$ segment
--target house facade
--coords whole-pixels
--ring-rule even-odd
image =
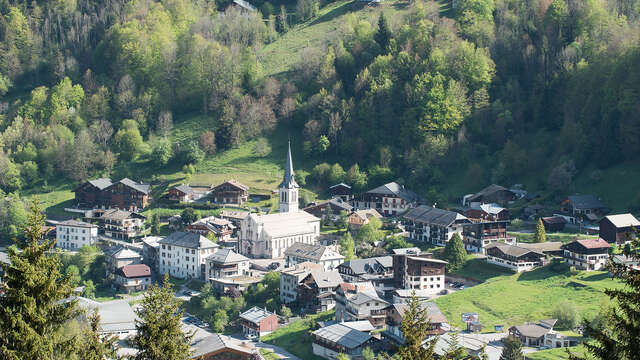
[[[104,251],[105,257],[105,261],[107,273],[116,273],[117,269],[121,268],[127,265],[141,264],[143,260],[141,254],[137,252],[130,249],[125,248],[122,246],[118,245],[108,249]]]
[[[168,190],[167,199],[182,202],[192,202],[196,197],[196,191],[188,185],[183,184],[173,187]]]
[[[300,304],[304,305],[307,310],[315,313],[330,310],[335,307],[335,290],[343,281],[339,273],[335,270],[330,271],[318,270],[311,270],[309,274],[302,280],[298,287],[298,297]]]
[[[160,245],[160,262],[158,267],[161,274],[167,273],[172,276],[181,279],[195,278],[202,280],[206,280],[206,258],[214,253],[219,246],[203,236],[198,234],[186,232],[175,232],[158,242]]]
[[[604,269],[608,262],[610,244],[601,238],[596,239],[576,240],[570,243],[563,245],[564,254],[563,255],[565,262],[571,266],[575,266],[577,269],[591,271]]]
[[[249,259],[242,255],[237,253],[228,247],[223,249],[219,249],[206,258],[206,274],[207,278],[227,278],[237,276],[249,275],[250,263]]]
[[[431,254],[415,255],[398,254],[393,256],[393,272],[396,288],[418,290],[432,294],[437,294],[445,289],[445,267],[448,262],[441,260],[432,258]]]
[[[351,359],[358,360],[363,359],[362,352],[364,348],[373,344],[376,340],[368,333],[353,329],[343,324],[338,323],[318,329],[311,334],[313,339],[312,350],[314,355],[330,360],[337,360],[340,354],[345,354]]]
[[[280,298],[281,302],[287,304],[292,303],[298,300],[298,291],[301,281],[313,270],[319,270],[323,269],[323,266],[319,264],[308,262],[302,262],[304,263],[299,263],[292,267],[284,269],[281,273],[280,278]]]
[[[148,265],[142,264],[133,264],[131,265],[126,265],[118,269],[115,275],[115,281],[118,286],[126,292],[128,293],[146,290],[151,284],[151,271]]]
[[[346,202],[350,201],[352,197],[352,187],[344,183],[340,183],[329,187],[329,193],[332,199],[333,198],[338,198]]]
[[[487,262],[503,267],[504,267],[516,272],[520,272],[529,271],[546,264],[546,255],[541,252],[512,245],[499,243],[490,245],[486,250]]]
[[[375,208],[382,216],[395,216],[401,214],[410,209],[416,206],[420,199],[416,193],[395,182],[391,182],[366,192],[353,200],[354,207],[358,209],[364,209]]]
[[[73,220],[68,220],[56,224],[56,247],[68,250],[78,250],[84,246],[91,246],[96,243],[98,236],[98,228],[96,225],[84,222]]]
[[[93,208],[108,203],[108,193],[103,190],[105,189],[113,184],[110,178],[100,178],[98,179],[90,180],[80,185],[74,190],[75,196],[75,201],[76,205],[82,208]]]
[[[553,331],[553,327],[557,321],[556,319],[549,319],[545,320],[541,320],[537,323],[528,323],[521,325],[513,326],[509,328],[509,334],[520,339],[524,346],[538,347],[545,345],[545,339],[546,335]]]
[[[209,216],[198,220],[184,227],[186,231],[200,234],[206,236],[213,233],[220,241],[230,241],[236,229],[236,227],[231,221],[213,216]]]
[[[609,243],[624,244],[633,240],[637,237],[637,232],[640,231],[640,222],[630,212],[625,214],[619,214],[606,216],[599,222],[599,236],[601,238]]]
[[[356,292],[355,294],[349,293],[340,293],[340,287],[336,292],[336,320],[342,322],[368,320],[377,329],[382,329],[385,325],[386,313],[386,309],[389,303],[378,296],[375,291]]]
[[[564,230],[564,228],[567,222],[565,218],[561,216],[553,216],[549,217],[542,217],[541,220],[545,229],[545,231],[550,232],[558,232]]]
[[[407,212],[403,217],[403,223],[406,229],[409,233],[409,238],[416,242],[426,242],[443,247],[450,240],[454,233],[458,233],[462,239],[464,226],[472,222],[464,216],[456,212],[440,209],[423,205],[421,205]]]
[[[146,220],[146,217],[138,213],[118,209],[113,209],[105,210],[98,219],[101,227],[104,231],[105,236],[120,240],[127,240],[139,236],[144,229],[144,224]]]
[[[333,221],[337,220],[340,216],[341,212],[349,213],[353,210],[353,206],[352,206],[347,202],[339,198],[335,198],[330,200],[316,204],[313,204],[304,208],[303,210],[319,218],[326,219],[330,216],[329,220]]]
[[[508,221],[485,221],[483,222],[476,222],[464,225],[462,237],[465,248],[467,251],[485,253],[488,246],[492,244],[501,243],[511,245],[515,245],[517,237],[508,235],[507,230]]]
[[[510,213],[508,209],[504,208],[499,205],[494,203],[486,204],[481,203],[477,202],[472,202],[469,209],[465,212],[465,216],[473,222],[482,222],[505,221],[510,221]]]
[[[319,264],[323,267],[325,271],[330,271],[337,268],[341,264],[344,262],[345,257],[337,252],[326,246],[301,243],[296,242],[284,251],[286,267],[294,266],[301,263],[308,262]]]
[[[382,334],[383,337],[398,346],[404,345],[405,339],[402,329],[402,323],[404,315],[409,306],[405,303],[395,303],[390,305],[386,309],[386,327]],[[430,327],[428,331],[428,336],[442,335],[446,332],[445,327],[448,322],[447,318],[444,316],[435,303],[425,301],[421,301],[421,307],[425,310],[429,323]]]
[[[211,194],[212,199],[215,203],[226,204],[233,204],[240,205],[248,201],[249,193],[249,187],[237,181],[232,179],[225,182],[213,188]]]
[[[598,198],[592,195],[574,195],[568,197],[561,202],[561,208],[563,212],[573,216],[574,217],[582,217],[590,219],[594,219],[606,212],[607,208]]]
[[[240,314],[238,322],[242,328],[243,335],[247,338],[259,338],[264,335],[268,334],[278,329],[278,318],[276,314],[261,308],[254,307]]]
[[[348,217],[348,229],[352,232],[357,232],[363,226],[369,223],[371,218],[375,218],[382,219],[382,215],[374,209],[364,209],[360,210],[357,210],[350,213]]]

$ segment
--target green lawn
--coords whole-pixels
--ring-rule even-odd
[[[526,358],[530,360],[562,360],[569,359],[566,348],[559,348],[553,349],[545,350],[527,354]],[[585,354],[585,350],[584,346],[580,345],[580,346],[568,348],[573,354],[581,356]]]
[[[259,349],[260,352],[266,360],[277,360],[281,358],[273,352],[265,349]]]
[[[567,243],[573,241],[577,239],[593,239],[598,238],[598,235],[591,235],[572,233],[566,233],[547,233],[546,235],[547,241],[552,242],[558,242]],[[534,233],[509,232],[508,234],[512,236],[516,236],[517,242],[531,243],[534,242]]]
[[[331,311],[308,316],[306,318],[289,325],[281,328],[261,338],[261,341],[281,347],[285,349],[294,355],[306,360],[322,359],[312,354],[312,340],[309,333],[313,325],[318,321],[326,321],[333,318],[334,312]]]
[[[489,279],[501,276],[510,276],[514,273],[502,267],[488,263],[485,259],[476,258],[470,255],[468,260],[465,264],[463,268],[453,273],[455,275],[459,275],[479,281],[485,281]]]
[[[551,265],[529,272],[511,275],[483,276],[488,279],[482,284],[436,299],[435,301],[454,327],[463,327],[460,317],[461,312],[477,312],[486,331],[492,331],[495,324],[509,326],[551,317],[552,312],[557,304],[567,300],[573,302],[581,313],[581,316],[592,317],[596,314],[607,297],[603,291],[607,288],[621,286],[619,282],[610,278],[606,272],[581,272],[573,276],[562,266],[555,266]],[[481,271],[483,267],[478,264],[468,270],[477,269]]]

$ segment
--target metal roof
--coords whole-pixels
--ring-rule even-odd
[[[177,190],[185,194],[191,195],[195,194],[195,190],[188,185],[182,184],[181,185],[175,186],[173,189]]]
[[[124,178],[119,181],[119,182],[126,186],[127,186],[145,194],[149,194],[150,190],[150,186],[151,185],[147,184],[138,183],[128,178]]]
[[[356,330],[364,332],[369,332],[375,330],[375,327],[373,326],[369,320],[359,320],[361,321],[356,321],[342,322],[341,324],[350,328]]]
[[[475,210],[479,210],[483,211],[488,214],[496,215],[505,210],[507,210],[505,208],[495,203],[486,204],[482,204],[475,202],[471,204],[470,208]]]
[[[240,317],[241,318],[256,324],[270,316],[274,315],[276,314],[272,313],[265,309],[257,307],[254,307],[250,309],[239,315]]]
[[[215,253],[208,256],[207,261],[211,261],[216,263],[223,264],[235,263],[249,260],[248,258],[241,254],[236,253],[236,252],[229,248],[225,248],[223,249],[218,249]]]
[[[322,245],[315,245],[296,242],[286,249],[284,253],[285,256],[292,256],[319,261],[323,259],[329,258],[334,259],[343,259],[345,257],[327,247]]]
[[[343,280],[341,276],[337,270],[329,271],[324,271],[320,269],[315,269],[310,271],[310,274],[307,276],[312,276],[316,285],[320,288],[334,288],[341,284]]]
[[[373,194],[392,195],[401,198],[410,202],[418,201],[419,197],[416,193],[395,182],[391,182],[373,189],[366,192]]]
[[[198,358],[204,355],[224,349],[230,349],[245,353],[246,354],[253,354],[255,351],[255,347],[245,342],[238,344],[228,337],[220,334],[215,334],[196,340],[191,345],[192,353],[190,358]]]
[[[351,189],[351,186],[348,185],[344,183],[340,183],[329,187],[329,189],[331,189],[341,186]]]
[[[57,225],[68,226],[76,227],[93,228],[97,228],[97,226],[93,224],[81,221],[73,220],[65,220],[67,221],[62,221],[57,224]]]
[[[494,184],[492,184],[478,192],[468,199],[468,201],[474,201],[482,198],[486,196],[490,195],[499,191],[507,191],[512,192],[512,191],[502,186]]]
[[[112,183],[111,179],[107,178],[98,178],[100,179],[96,179],[88,181],[90,184],[101,190],[112,185]]]
[[[532,253],[540,256],[544,256],[543,253],[535,250],[517,246],[507,244],[503,243],[494,243],[487,246],[486,249],[497,248],[504,254],[510,256],[518,258],[527,254]]]
[[[631,227],[635,227],[640,226],[640,222],[633,215],[629,213],[623,214],[617,214],[604,217],[611,222],[614,226],[618,228]]]
[[[138,218],[146,219],[146,217],[140,214],[133,212],[117,209],[108,209],[110,210],[106,210],[100,218],[102,219],[121,220],[137,217]]]
[[[200,234],[185,232],[175,232],[170,235],[159,241],[160,244],[170,245],[184,247],[195,249],[217,248],[219,246]]]
[[[401,248],[393,249],[390,251],[394,254],[399,255],[419,255],[421,252],[420,248],[416,247],[413,247],[409,248]]]
[[[466,223],[470,223],[467,217],[456,212],[441,209],[424,205],[422,205],[408,211],[403,217],[409,220],[429,224],[434,224],[444,226],[448,226],[457,221],[461,221]]]
[[[345,262],[338,267],[345,267],[350,268],[352,272],[356,275],[364,274],[374,272],[385,271],[393,266],[393,260],[391,256],[381,256],[383,257],[378,257],[363,259],[356,259]]]
[[[574,208],[579,209],[601,209],[606,207],[598,198],[592,195],[573,195],[568,197],[568,200],[572,203]]]
[[[78,305],[83,308],[89,310],[98,309],[98,313],[100,317],[99,331],[113,333],[115,332],[135,330],[135,321],[137,317],[131,306],[127,300],[118,300],[101,303],[82,297],[77,297]]]
[[[319,337],[329,342],[335,343],[348,349],[354,349],[362,345],[371,339],[371,335],[361,331],[353,329],[341,323],[331,325],[317,330],[312,333],[317,337]]]

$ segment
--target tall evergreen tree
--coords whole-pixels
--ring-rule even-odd
[[[593,340],[585,343],[586,350],[597,359],[608,360],[626,360],[637,359],[640,352],[640,305],[640,272],[623,264],[610,262],[609,265],[614,278],[620,279],[627,286],[604,290],[605,292],[616,303],[606,312],[605,319],[606,325],[600,326],[596,323],[585,323],[585,332]],[[624,249],[623,254],[637,261],[640,260],[640,256],[636,249],[640,248],[640,240],[637,238],[632,241],[632,246]],[[587,359],[571,354],[571,360]]]
[[[391,31],[385,16],[381,11],[378,21],[378,30],[375,36],[375,40],[379,45],[385,54],[391,38]]]
[[[434,358],[434,349],[438,340],[437,336],[433,338],[423,346],[423,342],[428,335],[431,327],[426,310],[422,306],[419,300],[413,292],[402,319],[401,329],[405,338],[405,344],[399,349],[398,353],[401,359],[422,360],[430,360]]]
[[[459,269],[463,266],[466,261],[467,253],[464,247],[464,245],[460,236],[458,233],[454,233],[451,239],[447,243],[444,250],[443,255],[444,259],[448,262],[447,267],[447,271],[454,271]]]
[[[156,212],[152,215],[151,220],[150,231],[152,235],[159,235],[160,233],[160,223],[159,216],[157,212]]]
[[[59,332],[67,322],[80,314],[74,301],[62,301],[72,296],[72,287],[69,278],[62,275],[60,271],[61,264],[58,257],[47,255],[47,251],[52,250],[56,240],[46,240],[43,233],[44,219],[38,200],[34,198],[24,231],[26,240],[16,240],[16,246],[9,247],[8,253],[11,264],[0,263],[4,272],[4,296],[0,296],[0,358],[7,360],[43,360],[67,358],[75,349],[76,338],[64,338]]]
[[[162,286],[153,285],[142,301],[138,314],[140,320],[136,321],[137,334],[132,341],[133,345],[138,351],[134,360],[185,360],[190,358],[190,343],[194,333],[185,334],[182,330],[181,319],[183,312],[180,308],[180,303],[174,296],[171,284],[167,273],[165,275]]]
[[[84,331],[83,336],[79,344],[79,347],[77,355],[80,360],[101,360],[108,359],[117,360],[122,358],[117,355],[117,347],[116,343],[118,339],[116,336],[110,335],[101,335],[98,330],[100,319],[100,317],[95,309],[94,312],[89,319],[89,328]]]
[[[446,359],[457,360],[461,360],[466,359],[469,355],[465,349],[460,345],[458,337],[458,332],[450,332],[450,338],[447,342],[448,346],[444,358]]]
[[[536,223],[535,238],[535,242],[540,243],[546,242],[546,232],[541,218],[539,218],[537,224]]]
[[[503,350],[500,357],[500,360],[525,360],[522,352],[522,344],[519,338],[513,336],[509,336],[503,341],[504,345]]]

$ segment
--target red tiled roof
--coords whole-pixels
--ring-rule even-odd
[[[343,291],[355,291],[356,289],[355,284],[349,283],[341,283],[340,286]]]
[[[126,265],[121,268],[120,271],[125,277],[129,278],[142,277],[151,276],[151,270],[147,265],[143,264],[133,264],[131,265]]]
[[[610,247],[610,244],[606,241],[600,238],[596,239],[590,239],[576,240],[577,243],[588,249],[606,248]]]

